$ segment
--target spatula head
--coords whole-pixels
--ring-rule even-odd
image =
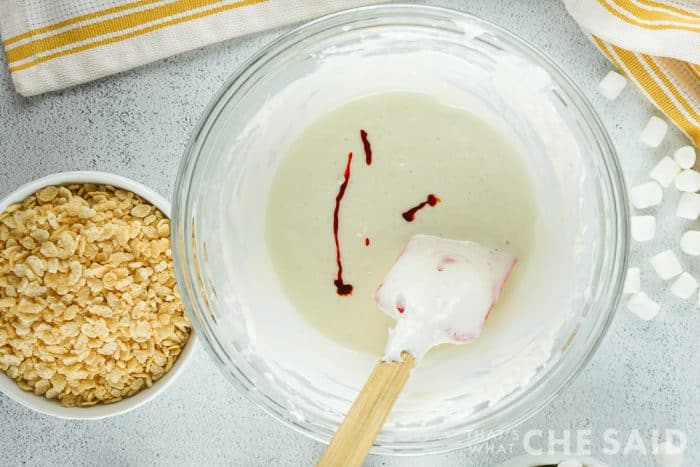
[[[388,315],[397,320],[397,326],[391,331],[385,359],[398,361],[401,351],[407,351],[418,359],[433,346],[444,343],[466,344],[479,337],[483,326],[516,262],[516,257],[510,253],[469,241],[451,240],[429,235],[417,235],[412,237],[376,292],[375,299],[380,308]]]

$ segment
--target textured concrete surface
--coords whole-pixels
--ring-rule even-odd
[[[3,58],[0,67],[0,197],[23,183],[43,175],[65,170],[90,169],[114,172],[140,181],[170,197],[179,159],[191,129],[211,96],[239,63],[282,31],[273,31],[210,47],[62,92],[24,100],[13,92]],[[514,433],[477,448],[421,458],[369,458],[370,466],[426,466],[459,465],[490,466],[522,452],[522,437],[530,430],[551,430],[556,437],[564,436],[566,430],[590,430],[594,453],[600,453],[605,429],[616,429],[623,444],[638,430],[648,448],[655,429],[677,428],[688,434],[687,466],[700,466],[699,434],[700,430],[700,344],[697,336],[700,320],[695,299],[684,303],[666,292],[647,264],[647,256],[669,247],[677,249],[680,234],[690,223],[677,221],[674,215],[677,194],[667,189],[665,203],[656,210],[660,220],[656,241],[633,247],[632,263],[642,265],[644,289],[663,303],[663,310],[654,322],[642,322],[621,307],[601,348],[580,376],[557,400]],[[322,446],[287,429],[239,396],[200,349],[188,371],[161,398],[130,414],[99,422],[62,421],[36,414],[0,395],[0,465],[221,465],[312,465]],[[566,69],[591,100],[614,139],[629,183],[644,181],[654,161],[686,142],[674,129],[661,147],[652,151],[638,143],[638,133],[654,110],[633,88],[627,88],[615,103],[606,102],[594,88],[610,67],[555,0],[506,1],[430,1],[470,12],[508,27],[542,48]],[[652,458],[635,452],[603,458],[615,466],[653,466]],[[698,266],[681,256],[685,268],[698,274]]]

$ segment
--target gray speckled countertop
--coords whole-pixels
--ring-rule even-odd
[[[3,58],[0,68],[0,197],[31,179],[55,172],[81,169],[113,172],[141,181],[167,196],[171,196],[178,163],[190,132],[210,98],[241,61],[283,31],[273,31],[212,46],[62,92],[26,99],[14,93]],[[368,466],[426,466],[459,465],[490,466],[523,452],[521,437],[529,430],[551,430],[559,438],[568,430],[590,430],[594,452],[599,455],[605,429],[616,429],[624,445],[632,430],[638,430],[648,447],[654,429],[682,429],[689,437],[685,466],[700,466],[700,338],[700,315],[696,299],[684,303],[663,290],[645,258],[668,247],[677,249],[681,232],[690,226],[674,217],[676,194],[669,188],[664,204],[656,211],[660,221],[655,241],[633,247],[632,264],[642,265],[644,289],[663,304],[663,310],[653,322],[643,322],[621,307],[600,349],[582,373],[558,399],[514,433],[477,448],[426,457],[405,458],[369,457]],[[201,348],[189,368],[162,397],[128,414],[103,421],[63,421],[34,413],[0,394],[0,465],[222,465],[311,465],[323,446],[286,428],[241,397],[219,372]],[[597,95],[596,86],[611,66],[585,38],[557,0],[488,0],[456,1],[429,1],[469,12],[506,26],[542,48],[564,67],[593,103],[616,144],[629,184],[642,182],[657,159],[687,142],[673,129],[659,149],[649,150],[638,141],[638,133],[654,110],[634,88],[628,87],[614,104]],[[601,458],[615,466],[653,466],[652,457],[634,453]],[[698,274],[700,268],[681,256],[685,268]]]

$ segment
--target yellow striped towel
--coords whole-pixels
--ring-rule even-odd
[[[0,0],[0,32],[13,82],[17,91],[26,96],[61,89],[151,62],[168,56],[241,35],[315,17],[341,9],[375,2],[368,0]]]
[[[567,10],[605,55],[636,84],[648,98],[691,138],[695,145],[700,147],[700,0],[564,0]]]

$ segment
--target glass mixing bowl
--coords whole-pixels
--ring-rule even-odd
[[[611,143],[600,121],[575,85],[550,58],[512,33],[479,18],[445,9],[413,5],[382,5],[346,11],[311,22],[283,36],[256,54],[227,81],[206,110],[188,145],[178,175],[173,206],[173,246],[176,271],[184,303],[207,350],[234,386],[260,407],[285,424],[318,441],[328,442],[359,387],[336,386],[334,391],[318,391],[310,379],[291,374],[282,363],[267,361],[257,353],[256,327],[265,324],[283,345],[288,324],[274,315],[286,305],[269,266],[265,244],[265,202],[275,168],[289,144],[303,126],[338,105],[358,97],[386,91],[418,90],[429,81],[439,87],[458,87],[502,116],[521,141],[523,152],[546,157],[551,138],[541,132],[543,126],[562,126],[574,141],[565,170],[543,176],[539,183],[568,188],[567,167],[579,167],[586,175],[579,182],[581,210],[567,221],[587,225],[581,237],[573,311],[558,333],[552,354],[526,385],[472,412],[452,415],[451,422],[416,425],[388,424],[379,436],[372,452],[379,454],[420,454],[446,451],[475,444],[517,426],[553,400],[582,369],[599,344],[613,316],[621,291],[628,249],[628,215],[624,181]],[[540,102],[530,103],[534,110],[549,109],[538,130],[492,81],[477,73],[465,76],[446,64],[457,63],[474,70],[490,70],[498,57],[509,57],[551,79]],[[297,357],[318,358],[310,343],[324,340],[309,330],[307,345],[288,350],[287,362]],[[415,60],[418,53],[429,61]]]

